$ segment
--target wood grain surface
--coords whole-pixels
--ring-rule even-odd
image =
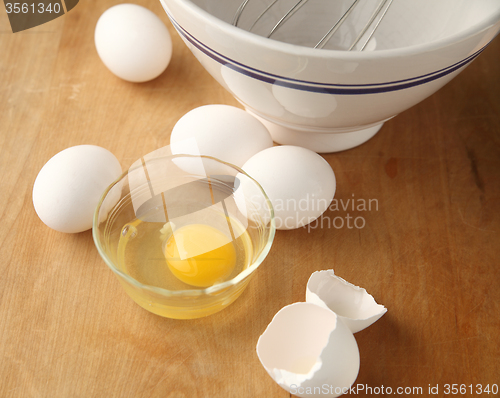
[[[0,10],[0,397],[189,397],[289,397],[264,371],[254,351],[257,340],[280,307],[304,299],[307,279],[313,271],[333,268],[338,275],[367,289],[389,311],[380,321],[356,335],[361,355],[361,367],[356,383],[372,387],[423,387],[423,396],[428,396],[428,386],[439,386],[439,396],[445,396],[445,384],[500,384],[500,92],[500,39],[496,39],[466,70],[436,94],[386,123],[381,131],[367,143],[352,150],[324,156],[336,173],[338,210],[330,209],[325,217],[362,217],[364,228],[328,226],[277,232],[272,250],[243,295],[234,304],[216,315],[192,321],[167,320],[147,312],[130,300],[97,253],[90,232],[63,235],[46,227],[35,214],[31,197],[33,184],[39,170],[54,154],[72,145],[97,144],[114,152],[125,170],[139,157],[169,143],[171,128],[184,113],[198,106],[216,103],[239,105],[203,69],[175,33],[158,1],[135,1],[153,10],[169,26],[174,42],[173,58],[166,72],[153,81],[142,84],[126,83],[110,73],[97,56],[92,35],[99,16],[117,0],[81,0],[77,7],[62,18],[12,35],[4,7]],[[372,210],[341,208],[352,199],[372,200]]]

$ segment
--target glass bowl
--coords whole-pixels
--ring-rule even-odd
[[[208,156],[174,155],[147,159],[143,158],[137,162],[105,191],[95,211],[93,226],[93,238],[99,253],[105,262],[118,278],[128,295],[140,306],[151,312],[168,318],[185,319],[199,318],[219,311],[231,304],[241,295],[256,270],[266,257],[271,247],[275,232],[274,214],[272,206],[261,186],[240,168]],[[180,248],[175,261],[167,255],[172,240]],[[233,253],[234,257],[213,256],[223,244]],[[182,252],[183,240],[187,241],[194,236],[188,234],[194,230],[196,237],[187,252]],[[217,274],[217,266],[223,267],[225,275]],[[223,242],[211,239],[216,235],[222,238]],[[207,231],[211,234],[204,237],[199,231]],[[198,275],[194,280],[190,273]]]

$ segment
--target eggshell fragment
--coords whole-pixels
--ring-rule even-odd
[[[311,276],[307,284],[306,295],[306,302],[312,303],[335,312],[350,329],[354,333],[362,330],[374,323],[388,311],[383,305],[377,304],[374,298],[364,289],[356,286],[335,275],[333,270],[315,271]]]
[[[337,397],[345,393],[354,382],[358,374],[360,363],[359,350],[355,339],[352,333],[336,314],[330,310],[311,303],[294,303],[283,308],[278,312],[259,339],[257,345],[257,354],[262,364],[270,376],[285,390],[299,397]]]

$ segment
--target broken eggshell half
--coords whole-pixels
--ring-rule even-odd
[[[324,308],[327,308],[336,313],[353,333],[360,331],[371,325],[386,313],[387,309],[382,305],[376,303],[375,299],[364,289],[354,285],[335,275],[333,270],[316,271],[311,275],[307,284],[306,295],[306,302],[315,304]]]
[[[257,354],[260,361],[270,376],[285,390],[299,397],[338,397],[347,391],[357,378],[360,364],[359,350],[355,339],[352,333],[336,314],[330,310],[312,303],[300,302],[283,307],[275,316],[259,339],[257,345]]]

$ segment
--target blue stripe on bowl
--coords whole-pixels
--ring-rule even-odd
[[[270,73],[250,67],[229,58],[210,48],[197,39],[179,25],[171,15],[167,13],[168,16],[178,33],[199,50],[206,55],[221,64],[245,75],[264,82],[289,88],[305,91],[320,93],[343,95],[353,95],[383,93],[405,89],[421,85],[448,75],[465,66],[476,58],[486,47],[486,45],[476,52],[464,59],[452,65],[434,72],[412,78],[384,83],[362,84],[327,84],[288,78]]]

